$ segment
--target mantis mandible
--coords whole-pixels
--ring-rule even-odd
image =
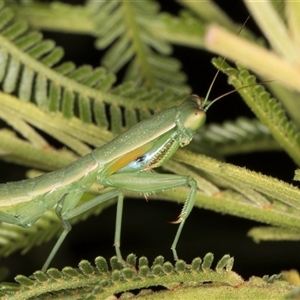
[[[37,177],[16,182],[10,182],[0,185],[0,221],[25,227],[30,227],[37,221],[44,212],[54,208],[62,224],[63,231],[41,269],[45,272],[71,228],[69,220],[91,208],[117,196],[117,208],[114,243],[117,256],[119,261],[123,262],[120,247],[121,223],[122,219],[123,197],[122,189],[144,194],[156,192],[180,186],[188,186],[190,190],[185,203],[178,219],[175,223],[180,223],[171,247],[175,261],[178,257],[176,246],[185,222],[193,207],[197,191],[197,182],[189,176],[183,175],[153,173],[148,171],[164,164],[176,151],[179,147],[183,147],[190,143],[196,132],[204,123],[206,119],[206,111],[210,105],[205,106],[197,95],[192,95],[184,100],[180,105],[168,108],[137,124],[105,145],[94,149],[91,153],[60,169]],[[96,181],[103,186],[115,188],[97,196],[88,202],[77,205],[83,194]]]

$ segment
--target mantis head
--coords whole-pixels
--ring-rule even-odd
[[[180,106],[180,113],[181,123],[183,124],[184,128],[191,130],[196,131],[201,127],[202,127],[206,120],[206,114],[202,106],[202,100],[196,95],[194,94],[184,100]]]
[[[206,114],[203,108],[201,99],[196,95],[192,95],[185,99],[179,107],[178,113],[178,117],[176,121],[177,127],[179,128],[179,132],[181,132],[180,145],[182,147],[188,144],[195,134],[198,129],[203,126],[206,120]]]

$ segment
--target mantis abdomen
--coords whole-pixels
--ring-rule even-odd
[[[78,192],[87,190],[96,178],[96,172],[91,172],[97,169],[98,165],[90,153],[69,165],[58,170],[53,171],[35,178],[28,179],[15,182],[11,182],[0,184],[0,219],[6,222],[24,227],[28,227],[34,224],[41,215],[46,211],[53,208],[64,196],[75,190]],[[77,202],[73,205],[77,206]]]

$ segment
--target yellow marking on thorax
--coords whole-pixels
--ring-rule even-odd
[[[138,148],[115,160],[106,170],[107,174],[109,174],[109,175],[114,173],[120,169],[125,166],[133,160],[145,153],[152,148],[153,144],[153,142],[151,143],[149,143]]]

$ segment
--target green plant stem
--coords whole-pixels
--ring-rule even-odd
[[[1,159],[10,162],[18,163],[26,166],[33,167],[49,171],[57,169],[62,167],[74,161],[75,157],[73,159],[62,154],[52,149],[48,149],[38,148],[25,141],[23,141],[13,136],[7,132],[0,132],[1,146],[1,150],[4,150],[5,154],[1,155]]]
[[[202,170],[209,173],[223,177],[230,177],[231,179],[235,179],[248,185],[257,191],[261,192],[286,204],[297,209],[300,209],[300,190],[293,186],[277,179],[239,167],[226,163],[221,162],[203,155],[197,155],[186,151],[178,150],[174,157],[174,159]]]
[[[230,18],[224,13],[220,7],[215,4],[215,2],[211,1],[204,1],[206,2],[198,1],[182,0],[178,0],[179,3],[184,6],[188,8],[196,14],[202,19],[206,20],[206,22],[211,22],[211,20],[217,20],[219,24],[226,27],[231,29],[235,31],[236,27]]]
[[[268,207],[257,206],[252,202],[238,201],[232,198],[229,198],[221,194],[214,197],[204,195],[198,192],[195,204],[196,207],[211,210],[223,214],[227,214],[263,223],[275,226],[288,228],[294,230],[300,230],[300,219],[298,211],[294,214],[281,211],[272,208],[272,206]],[[167,191],[163,194],[158,195],[160,199],[165,199],[169,201],[173,198],[173,202],[175,197],[178,202],[182,203],[186,200],[186,196],[188,192],[186,189],[177,188],[176,191],[176,196],[174,196],[174,192]],[[198,226],[201,226],[200,222]],[[156,197],[152,197],[152,199]]]
[[[70,5],[57,2],[49,4],[39,3],[35,3],[28,5],[18,6],[12,7],[19,17],[25,18],[33,28],[56,31],[74,33],[89,34],[93,34],[95,29],[94,27],[95,25],[89,16],[89,12],[82,6]]]
[[[95,24],[90,17],[90,12],[83,6],[72,6],[60,3],[54,3],[49,5],[40,3],[38,4],[33,4],[20,8],[19,6],[15,7],[14,11],[20,18],[25,18],[28,23],[35,28],[41,30],[48,30],[62,32],[67,32],[81,34],[88,34],[93,36],[97,36],[97,31],[95,27]],[[191,46],[197,48],[203,49],[204,26],[195,19],[184,20],[170,15],[162,14],[154,21],[156,22],[147,23],[148,29],[152,34],[167,41],[182,45]],[[79,20],[76,22],[73,20]]]
[[[287,17],[289,30],[289,34],[292,36],[296,46],[299,51],[300,45],[300,2],[298,1],[286,1],[286,7],[285,12]],[[298,54],[298,58],[299,60],[299,56]]]
[[[222,56],[224,56],[232,60],[240,63],[247,68],[270,80],[278,81],[290,88],[300,92],[300,72],[294,65],[290,64],[284,59],[279,56],[252,43],[235,35],[224,29],[216,25],[212,25],[208,27],[205,38],[205,42],[208,49]]]
[[[255,227],[250,230],[249,231],[247,235],[248,236],[252,238],[256,243],[258,243],[262,241],[285,241],[283,240],[290,241],[299,241],[300,239],[300,231],[283,228],[268,226],[261,226],[259,227]]]
[[[284,23],[284,22],[277,13],[272,4],[271,1],[260,1],[262,2],[245,1],[245,4],[248,8],[251,14],[260,28],[262,30],[275,51],[277,53],[284,57],[288,61],[293,64],[299,62],[299,54],[289,34],[288,29]]]

